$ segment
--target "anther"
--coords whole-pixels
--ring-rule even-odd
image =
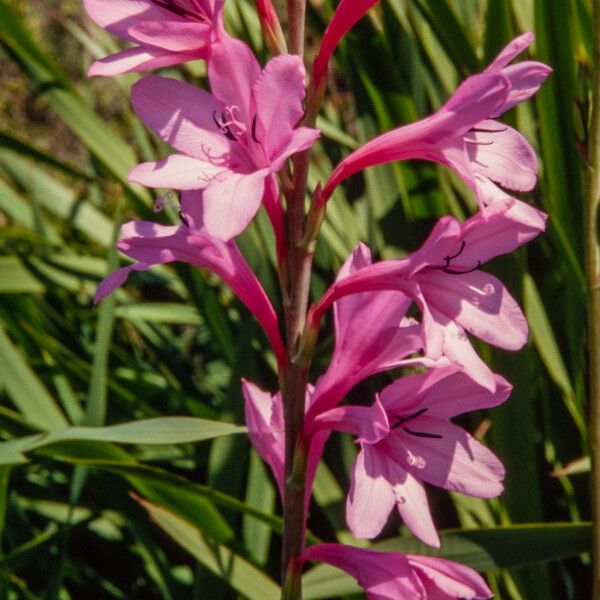
[[[444,272],[450,274],[454,274],[458,275],[463,274],[467,274],[476,271],[481,265],[481,261],[478,261],[476,266],[470,269],[465,270],[461,271],[459,270],[451,269],[447,267],[440,269]]]
[[[399,427],[405,423],[418,417],[422,415],[428,411],[427,406],[406,417],[399,417],[396,415],[393,416],[398,419],[396,423],[389,428],[394,429]]]
[[[231,131],[228,126],[227,126],[222,123],[226,122],[226,118],[224,113],[221,114],[222,121],[219,121],[217,117],[217,111],[215,110],[212,115],[213,120],[215,124],[222,133],[229,139],[233,141],[237,141],[237,139]]]
[[[402,429],[411,435],[418,437],[433,439],[442,439],[443,436],[440,434],[436,434],[423,432],[419,432],[411,430],[405,427]]]
[[[260,144],[260,143],[256,136],[257,116],[258,115],[255,115],[252,122],[251,134],[252,138],[256,143]]]

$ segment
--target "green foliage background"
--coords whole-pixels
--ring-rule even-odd
[[[5,443],[0,444],[0,598],[75,599],[278,598],[279,507],[271,477],[243,436],[206,428],[203,421],[186,421],[185,432],[171,421],[159,441],[153,425],[122,440],[113,433],[33,436],[73,425],[96,426],[174,415],[243,423],[240,376],[275,390],[274,361],[262,333],[239,302],[214,277],[182,265],[165,266],[137,276],[98,307],[91,303],[97,282],[121,261],[112,247],[120,222],[137,217],[176,222],[172,208],[155,215],[150,192],[127,182],[125,173],[137,162],[164,155],[168,149],[138,122],[128,103],[129,86],[138,76],[87,80],[84,74],[92,60],[115,50],[116,40],[91,24],[77,0],[0,0],[0,434]],[[590,0],[383,0],[351,33],[338,52],[321,121],[324,136],[315,149],[311,186],[324,179],[342,155],[379,132],[415,119],[440,106],[462,78],[482,68],[513,35],[531,29],[537,36],[530,55],[551,65],[555,71],[536,98],[505,116],[525,134],[540,156],[540,185],[525,199],[550,213],[547,234],[514,255],[494,261],[489,269],[501,277],[524,306],[531,328],[530,344],[516,355],[479,348],[487,360],[516,386],[509,403],[491,413],[472,414],[464,423],[496,451],[507,468],[506,492],[491,502],[431,491],[436,521],[445,530],[441,554],[486,571],[498,598],[555,600],[587,598],[590,532],[586,418],[586,333],[581,221],[591,51]],[[462,218],[475,208],[472,196],[448,169],[425,163],[402,163],[371,169],[334,194],[317,251],[313,290],[318,299],[346,255],[362,239],[381,257],[397,256],[418,247],[437,216],[450,213]],[[311,538],[350,540],[343,518],[343,502],[355,449],[348,437],[333,437],[317,479],[310,521]],[[278,307],[273,240],[264,214],[238,240],[274,303]],[[362,598],[354,582],[336,570],[320,565],[306,575],[305,598]],[[226,0],[228,28],[248,41],[264,61],[267,56],[250,0]],[[310,51],[334,10],[333,0],[309,1]],[[428,553],[393,521],[378,546]],[[351,394],[353,402],[368,401],[390,375],[367,381]],[[162,70],[168,76],[204,82],[202,64]],[[325,369],[333,338],[326,330],[318,350],[314,378]]]

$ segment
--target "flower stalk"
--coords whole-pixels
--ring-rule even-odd
[[[598,242],[598,220],[600,205],[600,0],[594,0],[593,8],[594,56],[593,55],[592,109],[586,173],[587,185],[584,207],[584,226],[585,260],[588,303],[589,382],[590,419],[589,423],[592,467],[592,504],[593,540],[593,584],[592,599],[600,600],[600,260]]]

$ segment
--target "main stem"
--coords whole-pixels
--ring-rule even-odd
[[[297,353],[306,318],[309,294],[312,263],[312,252],[302,244],[305,216],[304,205],[309,159],[308,151],[294,157],[293,187],[287,195],[287,223],[289,250],[288,255],[288,286],[285,311],[287,348],[289,360],[283,381],[284,385],[282,390],[285,425],[285,461],[284,520],[282,556],[282,600],[301,600],[301,568],[297,559],[304,549],[306,517],[306,487],[307,449],[302,438],[304,423],[305,400],[310,356],[298,361]],[[306,0],[288,0],[289,49],[293,53],[303,56]]]
[[[592,600],[600,600],[600,263],[598,243],[598,221],[600,202],[600,0],[593,0],[593,20],[592,29],[594,37],[592,114],[587,159],[587,181],[584,211],[585,260],[588,302],[589,377],[590,423],[589,421],[592,467],[592,510],[593,534],[593,579]]]

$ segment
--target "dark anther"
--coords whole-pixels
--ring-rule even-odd
[[[481,265],[481,261],[478,261],[476,266],[470,269],[469,269],[462,271],[451,269],[447,267],[440,269],[444,272],[450,274],[467,274],[476,271]]]
[[[449,266],[451,260],[455,259],[456,258],[461,255],[464,250],[466,244],[465,240],[462,240],[461,243],[460,247],[457,253],[453,255],[447,255],[445,258],[446,266]]]
[[[435,269],[441,270],[446,273],[459,275],[460,274],[465,274],[473,272],[478,269],[481,265],[481,261],[478,261],[476,266],[470,269],[462,270],[458,270],[450,268],[451,261],[458,257],[463,253],[466,243],[463,239],[462,239],[459,250],[453,255],[449,255],[444,258],[445,266],[430,266],[430,268]]]
[[[395,424],[391,426],[391,430],[397,428],[403,424],[420,416],[427,412],[428,408],[425,407],[406,417],[398,417],[396,414],[395,417],[399,420]]]
[[[256,130],[257,120],[257,116],[255,115],[253,119],[251,132],[252,138],[256,143],[260,143],[256,136]]]
[[[435,434],[423,432],[419,432],[411,430],[403,426],[403,430],[410,434],[414,436],[419,437],[434,439],[441,439],[443,436],[439,434]]]
[[[229,127],[225,126],[217,120],[217,111],[215,110],[212,115],[214,123],[223,134],[229,139],[233,141],[238,141],[234,134],[230,131]],[[223,112],[221,116],[224,122],[226,119],[225,114],[224,116]]]

